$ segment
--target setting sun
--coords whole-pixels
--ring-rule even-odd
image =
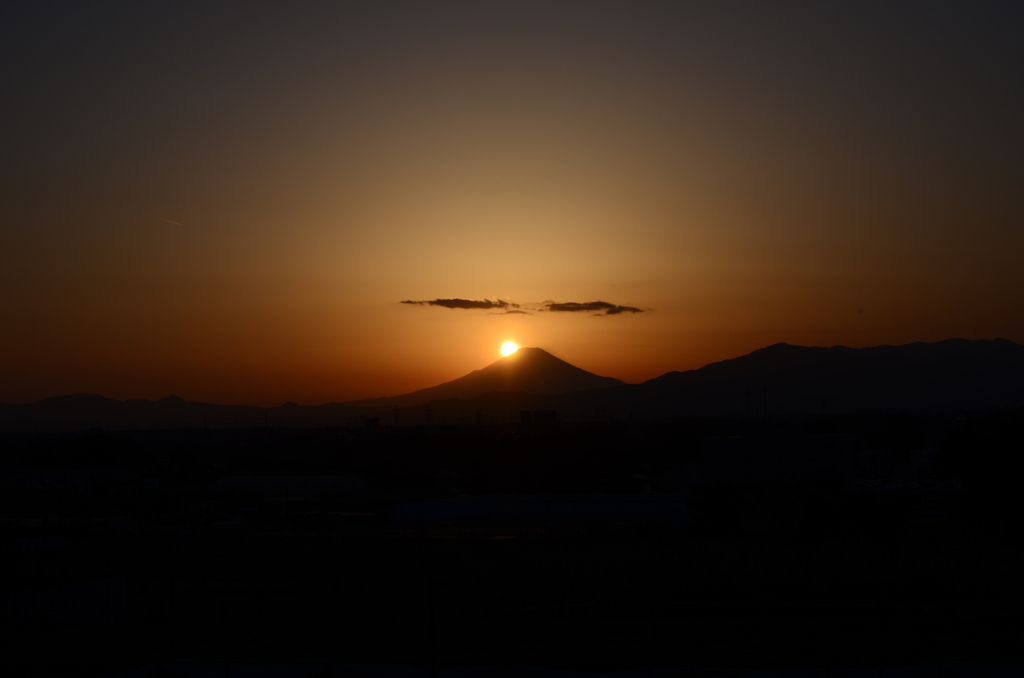
[[[507,356],[517,351],[519,347],[515,343],[511,342],[505,342],[501,347],[501,352],[503,356]]]

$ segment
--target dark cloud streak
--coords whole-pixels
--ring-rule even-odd
[[[558,303],[557,302],[545,302],[545,309],[552,312],[592,312],[599,315],[616,315],[624,313],[642,313],[642,309],[634,307],[618,305],[603,301]]]
[[[604,301],[578,302],[556,302],[549,300],[539,304],[532,303],[524,305],[502,300],[473,300],[457,298],[429,300],[404,300],[399,303],[412,305],[435,306],[452,309],[479,310],[487,310],[496,311],[495,315],[518,314],[532,315],[535,310],[565,313],[588,313],[605,316],[618,315],[626,313],[637,314],[645,311],[636,307],[619,305]]]
[[[451,309],[481,309],[485,310],[494,309],[502,309],[507,311],[510,309],[516,309],[519,305],[504,301],[498,300],[491,301],[487,299],[481,300],[471,300],[456,298],[451,299],[440,299],[416,301],[412,300],[407,300],[400,302],[404,304],[438,306]]]

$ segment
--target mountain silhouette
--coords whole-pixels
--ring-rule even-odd
[[[521,348],[510,355],[500,359],[488,366],[457,379],[400,396],[348,403],[353,406],[384,405],[399,407],[417,407],[436,400],[471,399],[493,392],[527,393],[546,396],[572,392],[606,388],[625,384],[617,379],[596,375],[576,367],[539,348]]]
[[[12,431],[56,431],[90,429],[122,430],[155,428],[159,429],[202,428],[211,418],[221,426],[250,427],[263,424],[266,408],[243,406],[221,405],[186,401],[175,395],[169,396],[157,401],[143,400],[120,401],[93,394],[75,394],[44,398],[34,403],[0,405],[0,429]]]
[[[933,343],[921,342],[897,346],[884,345],[858,349],[840,346],[830,348],[797,346],[781,343],[758,350],[744,356],[715,363],[687,372],[671,372],[639,385],[636,393],[648,406],[713,416],[747,413],[774,414],[836,414],[854,412],[902,411],[908,412],[955,411],[1024,406],[1024,346],[1003,339],[977,340],[952,339]]]
[[[688,418],[781,415],[827,416],[854,413],[952,413],[1024,407],[1024,346],[1003,339],[989,340],[952,339],[938,342],[863,348],[835,347],[806,347],[780,343],[737,357],[685,372],[670,372],[640,384],[543,398],[520,396],[521,406],[558,410],[561,419],[684,417]],[[485,398],[458,404],[464,412],[484,408]],[[456,403],[447,403],[449,413]]]
[[[159,401],[139,400],[120,401],[88,394],[51,397],[29,404],[0,405],[0,429],[8,431],[157,428],[344,426],[363,416],[393,416],[393,409],[411,409],[400,423],[426,423],[425,407],[433,411],[433,422],[468,420],[478,412],[499,413],[507,420],[521,409],[557,410],[559,420],[594,420],[600,418],[704,418],[775,415],[829,416],[856,413],[962,413],[1024,407],[1024,346],[1005,340],[955,340],[864,348],[797,346],[781,343],[690,371],[670,372],[635,386],[584,371],[538,348],[524,348],[482,369],[437,386],[394,397],[305,407],[291,402],[275,408],[206,404],[170,396]]]

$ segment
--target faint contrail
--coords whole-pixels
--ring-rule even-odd
[[[184,224],[179,223],[171,220],[164,219],[163,221],[167,223],[184,227]]]

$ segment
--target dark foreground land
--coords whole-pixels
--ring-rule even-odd
[[[163,544],[124,559],[128,609],[109,618],[10,617],[2,640],[6,658],[127,666],[162,661],[289,661],[296,660],[366,663],[522,664],[585,669],[692,663],[705,666],[853,666],[1016,657],[1023,625],[1020,606],[1004,599],[1004,590],[1020,567],[1020,558],[975,545],[908,545],[899,553],[831,544],[800,551],[763,544],[685,544],[674,540],[550,542],[520,538],[463,543],[456,539],[341,544],[301,539],[259,544],[222,540],[169,548]],[[851,595],[836,599],[839,581],[852,588]]]
[[[591,671],[654,665],[756,667],[898,665],[942,661],[1019,658],[1024,621],[1015,416],[966,420],[882,418],[805,423],[813,435],[847,436],[858,459],[851,478],[818,466],[802,474],[730,480],[708,457],[718,448],[709,438],[752,436],[747,423],[637,423],[530,433],[488,426],[396,432],[371,430],[91,433],[48,439],[9,437],[3,451],[3,581],[6,603],[0,655],[22,675],[102,675],[159,661],[327,662],[471,665],[519,664]],[[662,521],[466,518],[409,524],[394,519],[396,504],[488,493],[510,495],[686,495],[692,510],[687,519]]]

